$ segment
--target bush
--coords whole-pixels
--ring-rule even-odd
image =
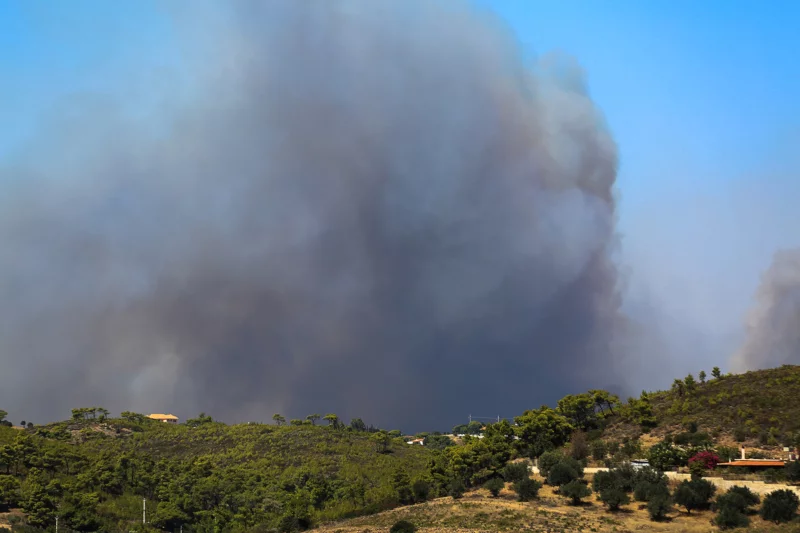
[[[498,497],[500,492],[505,486],[504,481],[500,478],[495,477],[486,482],[484,486],[491,494],[494,497]]]
[[[555,452],[544,452],[539,458],[537,463],[540,475],[547,480],[551,468],[564,461],[565,457],[561,453]]]
[[[431,487],[427,480],[422,479],[418,479],[412,484],[412,488],[413,496],[415,502],[423,502],[427,500],[429,496]]]
[[[712,482],[703,479],[697,478],[690,481],[683,481],[677,488],[674,495],[674,499],[677,504],[685,507],[689,515],[693,509],[705,509],[709,507],[711,498],[716,489]]]
[[[598,471],[594,476],[592,482],[592,489],[597,493],[601,493],[608,490],[619,488],[619,484],[616,476],[613,470],[607,471]]]
[[[605,459],[608,453],[608,448],[605,442],[601,440],[597,440],[591,443],[591,450],[592,458],[597,461],[601,461]]]
[[[749,525],[749,520],[747,516],[740,511],[733,507],[722,507],[714,518],[713,523],[722,529],[730,529],[746,527]]]
[[[513,483],[525,478],[529,477],[529,472],[527,463],[509,463],[502,469],[501,474],[504,480],[507,482]]]
[[[573,481],[577,480],[581,477],[576,469],[571,465],[566,462],[560,462],[553,466],[549,471],[547,478],[547,483],[552,486],[560,486],[565,485]]]
[[[560,487],[559,492],[562,495],[570,499],[570,503],[573,505],[578,505],[581,503],[581,499],[589,496],[592,491],[588,486],[579,480],[575,479]]]
[[[455,478],[450,482],[448,493],[452,498],[456,499],[460,499],[466,491],[463,481],[459,478]]]
[[[665,519],[667,514],[672,511],[672,506],[668,495],[660,494],[650,499],[647,505],[648,512],[652,521],[660,521]]]
[[[527,477],[521,480],[520,480],[512,485],[512,490],[517,493],[518,501],[528,501],[537,497],[542,484],[531,478]]]
[[[786,489],[781,489],[769,493],[764,499],[760,512],[761,517],[765,520],[777,523],[791,521],[794,517],[800,504],[798,497],[794,492]]]
[[[390,533],[415,533],[417,530],[416,526],[412,523],[408,521],[404,520],[400,520],[393,525],[390,530]]]
[[[786,464],[786,479],[791,482],[800,482],[800,461],[795,460]]]
[[[743,486],[733,486],[726,492],[718,497],[716,504],[717,508],[730,507],[742,513],[747,513],[751,511],[750,508],[756,505],[760,502],[760,497],[748,488]]]
[[[600,500],[607,505],[611,511],[618,510],[621,505],[627,505],[630,501],[628,495],[618,488],[608,488],[601,492],[600,493]]]
[[[661,495],[669,495],[669,490],[667,484],[662,482],[654,483],[647,481],[639,481],[634,489],[634,499],[638,501],[647,502],[656,496]]]
[[[701,465],[703,469],[710,470],[715,468],[720,461],[720,458],[716,454],[707,451],[703,451],[696,454],[688,460],[689,465],[691,468],[693,464],[697,464]]]

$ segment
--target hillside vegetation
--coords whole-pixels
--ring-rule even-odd
[[[426,446],[408,445],[397,431],[389,432],[366,426],[359,418],[344,426],[335,415],[311,415],[304,421],[273,416],[274,424],[224,425],[203,414],[182,424],[165,424],[128,411],[113,419],[103,408],[74,409],[72,420],[54,424],[11,428],[0,410],[0,522],[19,532],[53,530],[58,516],[61,531],[135,531],[238,532],[297,531],[339,522],[344,527],[384,527],[388,518],[415,512],[414,519],[430,528],[498,531],[506,528],[568,530],[574,527],[599,531],[630,526],[626,513],[647,518],[643,507],[626,507],[627,511],[602,514],[599,503],[627,502],[635,487],[630,481],[594,496],[583,479],[583,468],[591,464],[625,469],[628,460],[645,456],[661,470],[690,469],[695,477],[708,475],[721,458],[737,454],[736,441],[759,447],[764,454],[781,455],[783,445],[796,446],[800,440],[800,366],[783,367],[733,376],[714,370],[709,380],[703,373],[675,381],[670,391],[645,393],[624,402],[608,391],[596,390],[564,397],[554,406],[526,410],[512,421],[461,426],[457,429],[482,435],[455,439],[436,433],[422,435]],[[536,459],[548,485],[541,494],[560,495],[558,505],[544,497],[537,507],[523,503],[536,498],[540,485],[530,479],[526,465]],[[512,488],[521,502],[479,499],[481,504],[492,508],[474,512],[470,504],[485,488],[506,494]],[[771,481],[800,481],[800,462],[770,472]],[[664,509],[692,495],[694,484],[662,494]],[[577,504],[588,496],[593,505],[575,505],[567,511],[555,509],[568,494]],[[726,510],[729,520],[745,520],[747,513],[733,506]],[[142,524],[142,500],[147,504],[147,522]]]
[[[675,381],[671,390],[649,393],[648,396],[656,423],[653,428],[646,428],[654,435],[662,436],[693,423],[712,434],[718,440],[722,439],[751,445],[796,446],[800,427],[800,366],[786,365],[778,368],[754,371],[736,375],[720,375],[716,378],[712,377],[703,383],[696,375]],[[630,436],[636,433],[638,424],[620,417],[613,417],[609,422],[608,434],[617,433]]]
[[[247,530],[258,526],[302,528],[316,522],[376,511],[396,505],[396,495],[390,480],[398,469],[413,477],[426,468],[428,452],[421,447],[411,447],[385,434],[309,425],[280,427],[257,424],[227,426],[204,418],[198,425],[174,425],[139,419],[135,421],[119,419],[71,421],[24,431],[2,427],[0,431],[0,505],[6,508],[21,506],[31,527],[52,528],[59,513],[62,531],[68,528],[81,531],[129,531],[142,529],[142,498],[148,499],[148,528],[194,531]]]

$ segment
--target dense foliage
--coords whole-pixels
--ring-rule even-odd
[[[376,511],[401,503],[397,483],[407,482],[411,500],[425,493],[423,485],[410,482],[425,474],[430,452],[422,447],[409,446],[375,432],[348,429],[338,423],[323,427],[314,425],[317,417],[299,425],[248,424],[229,426],[215,422],[205,415],[181,424],[164,424],[130,413],[119,419],[108,419],[104,409],[74,409],[72,421],[25,430],[0,427],[0,495],[0,507],[21,507],[30,527],[51,528],[58,513],[62,528],[80,531],[128,531],[142,527],[142,500],[147,502],[147,526],[171,531],[182,527],[187,531],[244,531],[254,528],[303,529],[316,522]]]

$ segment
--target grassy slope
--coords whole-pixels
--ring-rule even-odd
[[[649,531],[667,533],[694,533],[720,531],[709,523],[714,513],[710,511],[694,511],[690,516],[682,511],[673,511],[666,522],[651,522],[642,504],[634,501],[619,512],[611,513],[593,496],[587,499],[585,505],[575,507],[567,505],[565,499],[555,494],[552,488],[545,486],[540,492],[540,499],[526,503],[517,502],[512,492],[506,488],[497,499],[490,498],[487,491],[481,490],[469,493],[462,499],[441,498],[425,503],[396,509],[371,516],[362,517],[327,525],[319,529],[320,533],[340,533],[387,532],[395,522],[402,519],[410,521],[419,527],[419,531],[426,533],[484,533],[504,531],[593,532],[619,532]],[[749,530],[759,533],[795,533],[800,531],[800,523],[777,526],[753,516]]]
[[[780,438],[800,430],[800,366],[788,366],[727,376],[698,385],[694,393],[681,396],[672,391],[661,391],[650,394],[654,412],[658,421],[658,427],[650,433],[660,436],[669,431],[680,431],[681,425],[694,420],[702,430],[718,434],[718,438],[732,441],[734,432],[738,427],[745,430],[748,444],[756,444],[761,433],[769,433],[771,427]],[[609,435],[633,435],[637,433],[637,427],[617,419],[612,422],[607,431]]]

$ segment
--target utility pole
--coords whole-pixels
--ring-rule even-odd
[[[473,422],[472,421],[472,417],[470,413],[469,415],[469,423]]]
[[[146,500],[147,499],[143,498],[143,524],[146,524]]]
[[[59,517],[60,516],[56,515],[55,520],[55,533],[58,533],[58,525]]]

